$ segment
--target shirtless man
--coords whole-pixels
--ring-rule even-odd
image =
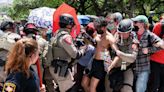
[[[103,86],[102,85],[104,85],[104,81],[106,73],[107,70],[111,60],[110,55],[108,49],[110,47],[112,47],[112,49],[117,50],[116,46],[115,45],[115,40],[112,34],[107,31],[107,21],[102,17],[98,18],[98,19],[94,21],[94,25],[97,30],[97,33],[101,35],[100,36],[97,40],[97,45],[94,60],[93,58],[92,68],[90,73],[91,81],[90,79],[90,84],[88,90],[88,92],[96,92],[96,89],[100,81],[100,83],[102,82],[101,87],[99,88],[102,88],[97,90],[101,90],[99,91],[104,92],[105,87]]]

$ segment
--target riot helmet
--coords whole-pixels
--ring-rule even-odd
[[[125,19],[121,21],[120,22],[118,26],[117,31],[120,33],[124,33],[131,32],[133,28],[133,21],[129,19]]]
[[[59,20],[59,26],[62,28],[66,28],[67,24],[68,25],[74,26],[75,23],[74,22],[73,16],[69,14],[63,13],[65,14],[60,15]]]
[[[38,30],[35,24],[33,23],[28,23],[26,24],[25,24],[23,32],[27,35],[30,34],[35,34],[36,35],[38,31]]]
[[[119,23],[123,18],[121,13],[119,12],[117,12],[113,14],[113,18],[114,22],[118,22]]]
[[[15,26],[13,22],[9,21],[3,21],[1,24],[0,30],[1,29],[3,31],[8,30],[6,29],[10,29],[14,30],[15,28]]]
[[[122,19],[124,20],[120,21],[119,25],[118,23],[117,31],[121,38],[121,40],[126,39],[128,39],[130,35],[130,34],[134,27],[133,28],[133,24],[132,20],[128,19]]]

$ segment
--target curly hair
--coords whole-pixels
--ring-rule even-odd
[[[103,17],[99,17],[98,19],[95,19],[94,23],[93,21],[95,29],[100,29],[102,27],[106,27],[108,23],[107,24],[107,20]]]

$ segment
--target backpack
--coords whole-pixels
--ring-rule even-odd
[[[58,40],[63,36],[69,33],[64,32],[59,30],[57,34],[54,36],[56,37],[52,37],[50,43],[51,41],[51,45],[54,47],[58,47]]]

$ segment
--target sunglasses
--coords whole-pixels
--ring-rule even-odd
[[[141,20],[139,21],[134,21],[135,25],[137,23],[143,23],[145,22]]]

